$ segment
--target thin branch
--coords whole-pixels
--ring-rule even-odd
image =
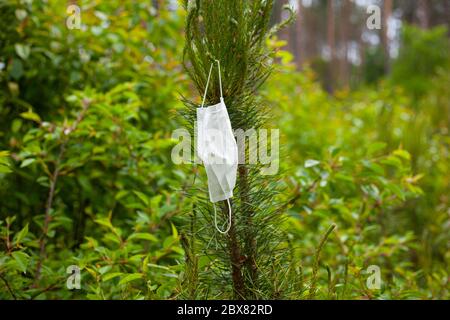
[[[0,276],[0,279],[2,279],[8,289],[8,290],[12,296],[14,300],[17,300],[17,298],[10,286],[7,280],[2,276]]]
[[[88,108],[89,108],[91,102],[88,100],[83,100],[83,107],[81,111],[72,125],[68,129],[64,130],[65,138],[60,147],[59,153],[57,159],[55,163],[55,168],[50,178],[50,186],[48,196],[46,203],[44,223],[43,232],[39,240],[40,255],[37,264],[35,276],[35,286],[37,286],[37,282],[39,281],[41,272],[42,264],[45,256],[46,240],[48,234],[50,221],[51,221],[51,210],[52,210],[57,181],[60,174],[61,167],[60,166],[66,150],[67,145],[69,141],[70,134],[74,132],[84,117]]]
[[[323,236],[316,251],[315,256],[313,268],[313,271],[311,283],[309,295],[309,300],[313,299],[315,296],[316,290],[317,276],[319,267],[320,255],[321,252],[323,247],[332,231],[335,229],[336,225],[332,224],[327,231]]]
[[[61,288],[60,287],[60,286],[56,284],[52,284],[40,291],[35,293],[30,299],[31,300],[33,300],[40,295],[46,292],[51,291],[55,289]]]

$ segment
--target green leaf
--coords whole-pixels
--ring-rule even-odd
[[[41,119],[38,114],[34,113],[31,109],[26,112],[21,113],[20,116],[25,119],[31,120],[40,123],[41,121]]]
[[[148,241],[158,242],[158,238],[153,235],[149,233],[133,233],[128,239],[128,240],[137,239],[150,240]]]
[[[398,149],[393,152],[394,155],[409,161],[411,158],[411,156],[409,152],[405,150],[401,149]]]
[[[28,233],[29,229],[28,226],[28,222],[23,229],[19,232],[18,232],[14,238],[14,244],[16,245],[21,243],[24,238],[25,238]]]
[[[160,194],[151,198],[150,209],[151,207],[152,214],[156,215],[157,216],[159,215],[160,207],[160,203],[162,199],[162,195]]]
[[[97,223],[110,229],[113,229],[113,227],[110,220],[107,218],[100,218],[93,220]]]
[[[143,274],[139,273],[132,273],[127,275],[119,281],[119,285],[122,285],[138,279],[141,279],[143,276]]]
[[[106,233],[103,238],[104,240],[108,241],[108,240],[115,243],[120,244],[121,240],[121,239],[117,234],[113,233]]]
[[[371,155],[377,152],[378,151],[385,149],[387,145],[385,142],[374,142],[376,143],[372,143],[368,148],[368,152],[367,150],[368,155]]]
[[[394,156],[390,156],[386,158],[381,160],[380,163],[384,164],[385,165],[389,165],[400,169],[401,167],[402,169],[402,163],[400,159],[398,157]]]
[[[29,45],[21,44],[17,43],[16,45],[15,43],[15,50],[18,56],[24,60],[26,60],[29,56],[30,52],[30,48]]]
[[[23,168],[28,166],[37,160],[33,158],[29,158],[27,159],[26,159],[21,163],[20,168]]]
[[[9,173],[13,171],[8,167],[4,165],[0,164],[0,173]]]
[[[0,158],[8,157],[10,153],[10,152],[6,150],[2,150],[1,152],[0,150]]]
[[[14,251],[12,254],[13,257],[22,272],[26,272],[27,267],[29,262],[29,256],[25,253],[21,251]]]
[[[13,171],[8,167],[10,167],[9,158],[9,151],[0,151],[0,173],[8,173]]]
[[[384,171],[383,167],[378,164],[365,160],[363,160],[363,166],[369,169],[379,175],[382,176],[384,175]]]
[[[149,205],[150,201],[148,197],[144,193],[137,191],[133,191],[145,205]]]
[[[347,175],[343,173],[339,172],[334,175],[334,177],[338,180],[344,181],[352,183],[354,182],[354,178],[350,175]]]
[[[112,269],[112,266],[111,265],[107,265],[105,266],[104,266],[98,269],[98,272],[103,275],[104,274]]]
[[[20,129],[22,125],[22,120],[18,118],[12,121],[11,128],[12,132],[16,133],[19,132]]]
[[[17,18],[17,19],[21,21],[25,19],[27,16],[28,15],[26,10],[21,9],[17,9],[15,10],[15,14]]]
[[[308,168],[316,166],[321,163],[319,162],[321,161],[318,161],[313,159],[310,159],[306,160],[304,165],[306,169],[307,168]]]
[[[391,183],[390,183],[386,185],[386,188],[390,190],[392,192],[400,199],[403,201],[406,199],[405,195],[402,189],[398,185]]]
[[[6,217],[6,220],[5,218],[7,224],[11,225],[16,219],[16,216],[8,216],[10,217]]]
[[[163,265],[159,265],[151,263],[148,263],[147,266],[149,267],[161,269],[172,272],[174,271],[172,270],[168,267]]]
[[[172,234],[174,238],[178,238],[178,232],[175,226],[173,226],[175,225],[171,223],[172,233]]]
[[[148,269],[148,262],[150,258],[150,256],[148,253],[144,259],[143,258],[142,265],[142,269],[141,269],[143,273],[147,273]]]
[[[115,199],[118,200],[119,200],[128,194],[128,191],[126,190],[122,190],[120,191],[115,195]]]
[[[36,182],[43,186],[48,188],[49,186],[49,180],[48,176],[41,176],[36,179]]]
[[[102,281],[104,282],[112,279],[123,275],[124,274],[120,272],[116,272],[114,273],[109,273],[102,277]]]
[[[11,77],[17,80],[23,75],[23,67],[22,62],[18,59],[13,59],[9,71],[9,75],[10,73]]]

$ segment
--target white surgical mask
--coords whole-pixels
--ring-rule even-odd
[[[231,207],[229,199],[233,196],[233,191],[236,181],[238,158],[238,148],[235,140],[226,106],[223,99],[220,69],[220,62],[216,60],[218,64],[220,91],[221,96],[219,104],[204,107],[207,92],[213,66],[213,62],[211,65],[201,107],[197,109],[197,151],[198,157],[204,162],[208,180],[208,187],[210,200],[213,204],[214,208],[214,220],[216,229],[221,233],[227,233],[231,225]],[[227,229],[223,232],[217,225],[217,216],[215,202],[227,200],[229,212]]]

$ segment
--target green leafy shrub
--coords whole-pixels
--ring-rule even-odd
[[[170,157],[172,145],[171,132],[179,124],[170,113],[183,107],[178,95],[195,96],[181,67],[184,12],[161,5],[157,10],[150,1],[104,1],[97,3],[78,1],[82,11],[82,29],[69,30],[65,25],[67,1],[0,1],[0,299],[164,299],[233,297],[228,271],[215,261],[226,258],[217,254],[212,261],[199,251],[198,242],[214,239],[204,229],[209,226],[210,210],[204,210],[203,220],[194,218],[206,193],[204,179],[196,179],[194,186],[202,191],[194,195],[187,192],[198,173],[198,167],[173,165]],[[297,73],[290,63],[291,55],[280,48],[284,43],[272,37],[266,40],[272,55],[266,57],[275,69],[268,81],[261,89],[262,97],[252,101],[271,108],[270,125],[280,128],[282,152],[280,164],[285,178],[270,184],[262,178],[251,182],[265,192],[284,190],[266,197],[261,203],[279,203],[281,207],[267,207],[263,214],[277,210],[280,219],[260,219],[268,231],[276,230],[283,240],[274,248],[289,254],[259,255],[266,276],[253,296],[296,299],[448,299],[450,222],[449,213],[449,101],[448,42],[443,27],[426,31],[405,27],[399,59],[393,64],[393,76],[369,87],[327,95],[309,68]],[[367,284],[370,266],[379,266],[381,273],[381,289],[370,289]],[[246,123],[245,110],[239,103],[230,103],[230,116],[235,122]],[[81,289],[69,289],[70,266],[79,267]],[[378,79],[375,54],[374,70],[366,74],[370,81]],[[274,242],[270,233],[257,244]],[[223,281],[213,282],[215,273],[223,274]],[[209,245],[219,247],[223,242],[216,239]],[[247,249],[253,244],[240,239]],[[214,99],[218,91],[213,89],[210,98]]]
[[[285,148],[285,168],[291,175],[286,181],[292,193],[285,200],[290,204],[288,224],[291,228],[292,246],[298,246],[299,257],[302,262],[305,285],[302,297],[311,298],[310,288],[317,280],[320,284],[316,297],[335,299],[349,298],[422,299],[448,297],[447,247],[448,221],[446,191],[448,184],[448,157],[445,152],[448,140],[438,133],[448,124],[440,119],[440,130],[430,122],[432,114],[446,105],[441,99],[434,100],[434,108],[425,109],[419,115],[403,90],[381,85],[377,92],[367,88],[353,93],[339,92],[331,98],[314,79],[314,74],[307,69],[300,75],[285,64],[266,88],[266,96],[277,108],[283,144]],[[330,235],[326,245],[322,250],[320,278],[315,280],[314,270],[315,250],[322,236],[332,223],[338,227]],[[367,290],[365,270],[372,265],[379,266],[382,272],[383,285],[381,290]],[[423,142],[418,149],[416,137],[420,137]],[[427,123],[418,128],[418,120]],[[438,85],[435,90],[442,92]]]

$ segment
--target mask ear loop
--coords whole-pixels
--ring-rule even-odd
[[[211,64],[208,77],[207,80],[206,86],[202,102],[201,107],[202,109],[204,106],[204,105],[206,98],[208,88],[209,84],[212,71],[213,65],[213,63],[211,63]]]
[[[220,87],[220,99],[223,101],[222,83],[221,78],[221,74],[220,61],[216,59],[215,61],[217,62],[218,66],[219,83]]]
[[[213,63],[211,63],[206,85],[201,106],[203,109],[206,98],[207,92],[208,89],[211,76],[212,73]],[[218,65],[219,87],[220,85],[220,98],[223,103],[223,91],[222,87],[221,74],[220,61],[217,59],[215,59]]]
[[[231,227],[232,213],[231,205],[229,199],[225,199],[227,200],[229,212],[228,217],[228,226],[226,230],[224,231],[220,230],[217,223],[217,213],[215,204],[213,202],[214,214],[214,219],[215,227],[218,232],[222,234],[227,234]]]

